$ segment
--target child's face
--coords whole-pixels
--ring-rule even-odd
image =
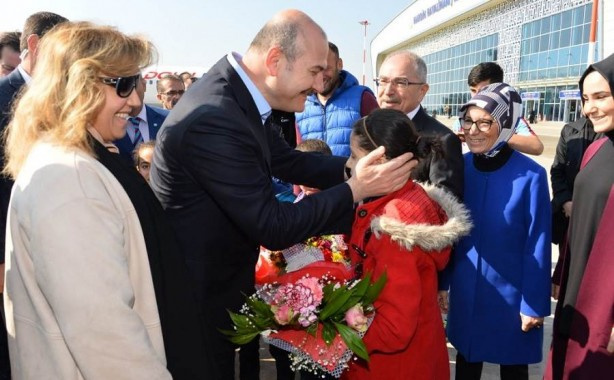
[[[365,150],[359,146],[359,138],[352,132],[350,140],[350,147],[351,153],[346,165],[351,171],[351,175],[355,177],[355,170],[356,164],[358,160],[368,154],[369,152]]]
[[[137,168],[138,172],[149,182],[150,167],[153,157],[153,149],[149,147],[139,150],[139,160]]]

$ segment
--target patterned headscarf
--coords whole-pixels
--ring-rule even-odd
[[[496,120],[499,130],[498,138],[490,149],[485,155],[489,157],[494,157],[514,134],[517,125],[522,113],[522,102],[519,94],[514,88],[504,83],[493,83],[483,88],[465,104],[461,107],[459,117],[463,119],[469,106],[476,106],[485,110]]]

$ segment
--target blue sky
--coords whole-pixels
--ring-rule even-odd
[[[410,4],[412,0],[313,0],[309,1],[289,0],[183,0],[169,1],[149,0],[15,0],[3,5],[0,14],[0,31],[21,30],[25,19],[31,14],[38,11],[52,11],[73,20],[84,20],[116,26],[123,32],[144,34],[154,43],[160,54],[159,64],[171,65],[211,66],[222,56],[232,50],[243,53],[261,26],[279,10],[290,8],[303,10],[322,26],[329,36],[329,40],[337,44],[344,62],[344,68],[351,72],[360,80],[362,76],[362,55],[364,27],[357,22],[366,19],[371,23],[367,30],[367,54],[370,40],[399,13]],[[369,55],[367,55],[367,85],[371,84],[371,71]]]

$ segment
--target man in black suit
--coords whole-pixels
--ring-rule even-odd
[[[388,56],[382,64],[379,70],[379,75],[376,81],[378,85],[378,102],[381,108],[389,108],[399,110],[407,114],[421,135],[440,135],[445,155],[442,159],[435,158],[422,162],[412,173],[412,178],[422,182],[429,182],[447,189],[462,200],[464,183],[464,165],[461,142],[457,136],[448,128],[425,112],[420,103],[428,91],[429,86],[426,82],[427,76],[427,68],[425,62],[417,55],[408,51],[399,51]]]
[[[203,79],[196,82],[170,113],[158,135],[151,177],[152,187],[169,215],[189,270],[195,282],[195,291],[206,325],[207,350],[211,357],[213,378],[232,379],[234,371],[234,347],[217,329],[231,327],[226,309],[237,311],[245,300],[241,293],[250,294],[254,291],[254,271],[260,244],[272,249],[286,248],[310,236],[349,229],[353,214],[353,202],[400,188],[407,181],[412,164],[409,153],[379,166],[374,163],[384,154],[381,147],[359,162],[356,176],[344,181],[345,158],[295,151],[284,142],[276,127],[271,126],[269,116],[272,109],[290,112],[302,111],[307,95],[323,89],[323,72],[327,64],[328,45],[325,32],[301,11],[289,10],[278,14],[259,31],[244,56],[232,53],[218,61]],[[325,190],[296,204],[277,202],[270,177],[297,184],[304,184]]]
[[[21,32],[5,32],[0,34],[0,78],[4,77],[11,73],[18,66],[21,61],[20,56],[20,40]]]
[[[20,42],[22,61],[18,67],[7,76],[0,79],[0,129],[4,130],[10,119],[9,113],[11,108],[11,104],[14,98],[22,86],[30,81],[36,61],[37,49],[40,39],[51,29],[56,25],[69,20],[52,12],[38,12],[28,17],[25,23]]]
[[[157,107],[148,106],[143,103],[146,86],[145,80],[142,77],[135,88],[141,102],[131,109],[130,118],[127,124],[127,133],[120,139],[113,142],[118,148],[121,156],[132,166],[136,164],[133,160],[133,151],[139,143],[155,140],[158,132],[168,114],[168,111]]]
[[[18,67],[8,75],[0,79],[0,133],[3,133],[11,117],[10,113],[13,101],[17,96],[21,88],[30,81],[36,61],[37,49],[39,42],[43,35],[56,25],[69,20],[52,12],[39,12],[27,17],[21,37],[20,44],[22,60]],[[7,212],[13,181],[0,174],[0,293],[2,293],[4,281],[5,236]],[[8,351],[6,335],[6,330],[3,325],[0,329],[0,379],[10,379],[10,369],[8,359]],[[0,146],[0,165],[4,168],[4,147]]]

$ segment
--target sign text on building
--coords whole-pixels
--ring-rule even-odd
[[[454,0],[438,0],[436,3],[417,13],[413,18],[414,25],[422,21],[445,8],[451,6]]]

